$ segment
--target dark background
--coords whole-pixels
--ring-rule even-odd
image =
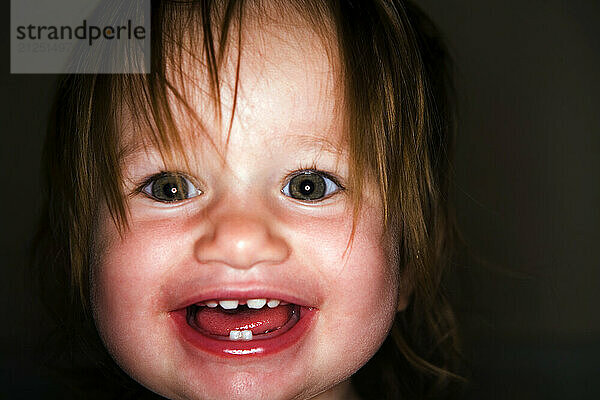
[[[461,116],[457,146],[456,170],[458,217],[469,250],[456,267],[460,291],[453,294],[461,320],[467,358],[471,361],[473,374],[469,399],[600,399],[600,367],[600,313],[596,308],[600,300],[600,112],[600,1],[424,0],[417,1],[444,32],[457,65],[457,83]],[[1,373],[0,398],[39,399],[52,384],[34,368],[40,361],[33,345],[40,332],[41,309],[26,291],[23,275],[29,243],[40,206],[39,161],[47,113],[56,76],[9,75],[8,1],[2,4],[5,32],[2,38],[0,176],[1,195],[0,290],[3,296],[0,335]]]

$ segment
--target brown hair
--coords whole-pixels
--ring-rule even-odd
[[[368,173],[378,178],[387,231],[393,239],[400,276],[411,286],[412,294],[409,306],[397,315],[390,335],[378,353],[352,379],[358,393],[368,398],[449,398],[457,395],[461,380],[458,340],[454,317],[442,290],[443,276],[450,263],[455,229],[451,204],[451,158],[453,143],[454,110],[452,106],[449,58],[434,26],[412,3],[398,0],[348,1],[307,1],[279,2],[278,7],[292,7],[307,19],[326,40],[334,41],[342,64],[350,164],[350,188],[361,188]],[[46,300],[62,331],[72,335],[68,342],[86,340],[81,349],[101,349],[89,311],[89,269],[96,211],[101,201],[105,201],[117,226],[127,230],[127,204],[121,188],[120,161],[125,150],[117,128],[124,107],[130,110],[136,124],[153,126],[150,139],[159,149],[167,161],[172,154],[183,154],[181,140],[169,106],[168,96],[173,95],[185,106],[185,98],[173,85],[166,68],[180,65],[185,43],[200,38],[201,57],[196,59],[205,65],[212,87],[213,102],[219,103],[219,69],[229,43],[241,44],[243,16],[247,7],[242,0],[220,1],[157,1],[152,4],[152,68],[150,74],[128,75],[68,75],[59,85],[44,152],[46,201],[33,262]],[[360,190],[353,190],[356,217],[360,202]],[[99,356],[101,363],[117,369],[105,353]]]

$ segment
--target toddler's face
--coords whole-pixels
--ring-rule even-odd
[[[292,37],[276,29],[248,35],[242,56],[238,101],[227,145],[235,59],[227,60],[222,77],[222,127],[218,125],[205,94],[206,82],[201,68],[187,68],[188,97],[202,119],[204,134],[191,127],[183,109],[176,112],[189,158],[189,168],[182,162],[167,172],[157,151],[141,148],[124,159],[125,189],[131,194],[129,228],[120,238],[105,206],[100,211],[92,289],[95,321],[104,343],[119,365],[137,381],[166,397],[180,399],[275,399],[308,398],[333,387],[337,396],[346,385],[340,385],[375,353],[385,338],[395,314],[398,283],[394,269],[387,261],[380,202],[375,185],[371,182],[364,189],[364,202],[356,225],[352,245],[348,247],[353,221],[351,198],[345,188],[348,177],[347,152],[344,145],[343,116],[335,109],[338,92],[334,70],[318,38],[307,29]]]

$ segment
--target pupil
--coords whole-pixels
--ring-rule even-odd
[[[163,187],[164,194],[168,197],[174,197],[178,192],[178,190],[176,186],[172,184],[165,184]]]
[[[301,193],[304,195],[310,195],[314,190],[314,186],[312,182],[308,180],[303,180],[301,183],[300,188],[301,186]]]

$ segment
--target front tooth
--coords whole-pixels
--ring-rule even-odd
[[[230,331],[229,339],[231,340],[240,340],[242,337],[242,332],[238,330],[234,330]]]
[[[211,308],[213,308],[217,307],[218,303],[217,301],[211,300],[212,301],[207,301],[206,300],[205,305]]]
[[[251,330],[245,330],[241,331],[241,336],[243,340],[252,340],[252,337],[253,335]]]
[[[231,309],[235,309],[238,307],[239,301],[237,300],[221,300],[220,302],[219,300],[219,305],[224,309],[230,310]]]
[[[268,307],[271,308],[277,307],[280,303],[280,301],[276,299],[272,299],[268,301],[267,304]]]
[[[265,299],[249,299],[248,301],[247,299],[247,304],[248,308],[257,309],[261,309],[267,302],[267,300]]]

